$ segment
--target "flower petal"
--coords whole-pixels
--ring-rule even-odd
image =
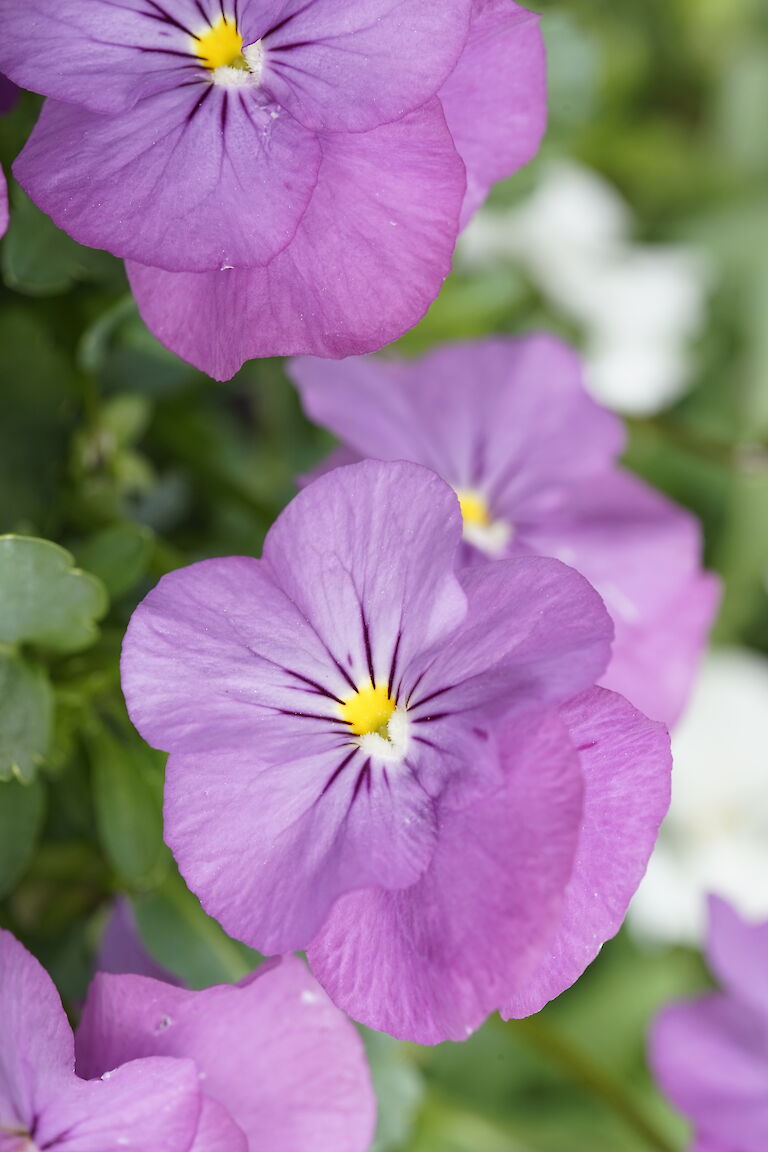
[[[394,684],[399,670],[407,667],[416,655],[432,644],[439,643],[460,624],[466,613],[466,599],[453,571],[461,536],[461,518],[457,498],[435,474],[417,465],[366,461],[325,475],[300,493],[282,514],[267,536],[263,553],[283,589],[348,670],[355,689],[369,681]]]
[[[208,750],[241,747],[258,751],[261,758],[296,758],[296,748],[314,735],[311,717],[330,718],[331,726],[338,726],[338,700],[351,686],[331,653],[297,608],[275,583],[267,564],[250,558],[234,557],[200,562],[165,576],[134,613],[124,639],[121,669],[123,689],[133,722],[147,741],[166,751],[203,753]],[[324,737],[319,748],[334,747],[338,740]]]
[[[552,559],[524,556],[462,570],[460,579],[470,606],[464,620],[441,649],[428,651],[409,671],[403,685],[410,712],[437,719],[437,713],[483,709],[492,714],[511,713],[538,703],[564,701],[593,685],[609,661],[612,623],[597,593],[580,574]]]
[[[592,689],[564,706],[560,713],[580,757],[585,786],[584,812],[574,872],[569,882],[558,933],[532,978],[504,1002],[501,1013],[505,1018],[532,1015],[574,982],[597,955],[603,943],[619,930],[632,896],[640,883],[657,837],[659,827],[669,805],[671,760],[668,735],[661,725],[650,722],[621,697],[601,689]],[[513,764],[516,754],[516,734],[514,729],[501,737],[502,748]]]
[[[471,0],[443,0],[437,5],[418,0],[356,0],[351,6],[348,0],[316,0],[309,4],[291,0],[280,23],[264,36],[265,66],[263,83],[276,100],[309,128],[362,132],[400,119],[432,99],[457,63],[468,35]]]
[[[705,1140],[725,1149],[738,1148],[740,1152],[762,1152],[768,1145],[768,1096],[765,1090],[765,1070],[768,1057],[764,1022],[748,1008],[723,996],[714,995],[668,1008],[656,1019],[651,1038],[651,1062],[660,1084],[673,1103],[694,1122],[697,1132]]]
[[[648,716],[671,726],[678,721],[688,700],[720,601],[721,584],[717,577],[709,573],[695,572],[657,615],[629,624],[619,618],[615,610],[616,637],[611,665],[600,683],[626,696]]]
[[[35,1146],[57,1152],[124,1152],[124,1148],[151,1149],[155,1152],[190,1152],[200,1118],[201,1100],[197,1068],[189,1059],[148,1058],[131,1062],[106,1072],[100,1080],[83,1081],[72,1077],[72,1084],[38,1116],[34,1131]]]
[[[209,1096],[203,1093],[199,1123],[195,1138],[189,1152],[249,1152],[249,1145],[245,1134],[223,1106]]]
[[[492,185],[510,175],[533,158],[537,152],[546,128],[547,114],[546,58],[539,17],[509,0],[474,0],[469,39],[457,66],[440,93],[450,129],[468,172],[468,189],[462,213],[462,227],[485,199]]]
[[[39,963],[9,932],[0,930],[0,1019],[2,1023],[2,1044],[0,1048],[0,1128],[28,1128],[57,1092],[70,1084],[74,1069],[74,1043],[70,1026],[53,982]]]
[[[265,768],[248,748],[215,754],[171,756],[168,763],[165,812],[167,841],[186,880],[208,911],[233,935],[268,955],[305,948],[319,928],[339,894],[374,883],[395,889],[414,882],[430,861],[435,832],[433,804],[406,766],[372,764],[357,748],[346,747]]]
[[[193,35],[201,27],[203,10],[210,12],[214,22],[220,11],[218,0],[201,0],[204,9],[193,0],[174,0],[172,15],[139,0],[6,0],[0,8],[0,69],[23,88],[98,112],[113,113],[127,110],[151,94],[170,89],[200,71],[199,61],[195,58]]]
[[[312,969],[339,1007],[366,1025],[416,1043],[433,1044],[448,1039],[463,1040],[518,987],[524,984],[556,927],[560,904],[571,869],[578,835],[582,790],[578,759],[557,716],[536,714],[517,724],[518,755],[502,788],[465,809],[441,808],[439,840],[431,866],[419,882],[405,891],[388,893],[376,888],[348,895],[339,900],[308,952]]]
[[[167,274],[155,268],[129,264],[129,277],[143,318],[162,343],[217,379],[229,379],[248,358],[302,353],[338,357],[378,350],[416,324],[436,297],[450,269],[466,178],[437,101],[396,123],[367,133],[327,135],[321,139],[323,157],[317,188],[292,244],[264,270],[228,271],[197,275]]]
[[[296,359],[288,366],[310,418],[331,430],[358,453],[381,459],[407,459],[435,469],[447,482],[458,488],[478,487],[493,497],[494,513],[508,515],[514,524],[519,510],[558,484],[569,484],[611,464],[623,447],[624,434],[619,420],[593,402],[584,389],[581,361],[572,348],[550,335],[537,334],[520,339],[497,338],[446,345],[413,362],[356,357],[333,366],[311,358]]]
[[[290,243],[314,189],[321,159],[317,139],[286,113],[260,103],[251,89],[229,89],[206,82],[194,82],[144,100],[121,116],[105,116],[50,99],[14,168],[15,176],[38,206],[80,243],[168,270],[198,272],[265,264]]]
[[[326,1147],[337,1152],[366,1152],[372,1135],[375,1107],[363,1050],[355,1030],[333,1005],[300,960],[290,957],[264,965],[239,986],[221,986],[197,992],[181,991],[147,978],[99,977],[92,984],[77,1037],[78,1071],[91,1076],[127,1059],[152,1055],[191,1057],[202,1074],[205,1092],[225,1107],[246,1134],[249,1148],[283,1152],[306,1152],[307,1147]]]
[[[709,931],[706,951],[710,967],[729,994],[763,1014],[768,1021],[768,923],[754,924],[744,920],[726,901],[716,897],[709,897]]]

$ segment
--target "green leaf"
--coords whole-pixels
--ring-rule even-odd
[[[34,854],[42,826],[45,804],[45,790],[39,781],[25,785],[18,780],[0,784],[0,898],[7,896],[24,874]]]
[[[140,524],[127,522],[108,527],[86,541],[73,547],[77,562],[103,582],[111,598],[117,598],[135,586],[146,573],[154,546],[154,535],[150,529]]]
[[[18,186],[14,185],[11,190],[11,217],[2,252],[2,275],[7,286],[19,292],[33,296],[49,296],[64,293],[80,280],[95,279],[111,279],[115,272],[116,262],[107,254],[82,247],[55,226],[52,220],[38,209]]]
[[[45,540],[11,535],[0,537],[0,642],[12,646],[22,643],[33,643],[63,652],[79,651],[94,642],[97,635],[96,621],[106,612],[107,599],[104,587],[96,578],[75,568],[72,556],[62,548]]]
[[[15,654],[0,650],[0,782],[14,778],[29,782],[46,755],[49,745],[53,712],[53,698],[49,682],[44,672]]]
[[[205,913],[196,897],[189,891],[178,873],[173,871],[158,889],[134,899],[133,904],[140,934],[146,948],[158,963],[175,974],[190,988],[199,989],[222,983],[236,982],[252,971],[260,959],[257,953],[228,937],[219,924]]]
[[[169,864],[169,853],[163,841],[162,799],[163,783],[163,756],[149,748],[127,725],[122,731],[105,724],[93,727],[87,737],[90,757],[99,835],[105,851],[122,880],[130,886],[145,887],[160,881]]]
[[[404,1146],[412,1133],[417,1114],[424,1097],[425,1087],[422,1075],[408,1055],[407,1046],[382,1033],[361,1029],[378,1104],[378,1119],[375,1139],[371,1152],[391,1152]]]

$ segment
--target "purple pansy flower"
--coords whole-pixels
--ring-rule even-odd
[[[128,258],[133,288],[148,325],[175,351],[218,377],[231,376],[247,357],[300,351],[336,357],[379,348],[419,321],[448,272],[458,230],[495,182],[531,158],[540,143],[545,121],[545,60],[538,19],[511,0],[354,0],[5,0],[0,10],[0,64],[16,82],[50,98],[16,166],[17,177],[35,202],[78,240]]]
[[[498,338],[443,347],[416,362],[361,358],[334,365],[311,359],[294,360],[289,370],[299,389],[309,416],[341,437],[345,462],[362,456],[412,460],[434,469],[455,488],[462,504],[467,561],[535,554],[553,556],[580,570],[600,592],[613,618],[616,632],[612,663],[601,683],[625,695],[645,713],[670,725],[683,708],[717,603],[717,581],[701,570],[701,537],[696,519],[616,464],[625,439],[620,421],[593,401],[583,387],[580,360],[570,348],[553,337],[536,335],[518,340]]]
[[[236,986],[218,986],[195,993],[143,975],[97,975],[92,983],[76,1039],[78,1073],[92,1078],[131,1060],[163,1056],[194,1060],[208,1107],[229,1114],[242,1134],[238,1146],[253,1152],[305,1152],[312,1147],[332,1149],[336,1152],[368,1152],[375,1124],[375,1102],[360,1037],[297,958],[289,957],[266,964]]]
[[[460,570],[462,520],[457,496],[434,473],[416,464],[367,461],[323,476],[298,496],[270,530],[261,561],[244,557],[206,561],[166,576],[136,611],[126,637],[121,671],[132,721],[150,742],[170,752],[166,790],[166,837],[189,884],[228,931],[268,954],[308,947],[312,966],[336,1001],[365,1023],[420,1042],[463,1037],[497,1007],[509,1014],[530,1012],[575,979],[618,925],[642,873],[668,800],[669,749],[666,734],[617,697],[591,688],[610,656],[611,623],[599,598],[584,577],[553,559],[526,556]]]
[[[84,1080],[76,1075],[74,1038],[56,989],[40,964],[8,933],[0,930],[0,1019],[2,1023],[2,1044],[0,1048],[0,1151],[21,1152],[38,1147],[53,1152],[118,1152],[126,1146],[176,1152],[215,1152],[224,1147],[234,1125],[226,1118],[210,1125],[210,1139],[200,1140],[201,1094],[197,1070],[192,1060],[151,1057],[104,1068],[100,1079]],[[243,1143],[232,1146],[245,1152]]]
[[[313,1144],[343,1152],[367,1152],[375,1121],[375,1104],[361,1040],[297,958],[267,963],[240,984],[190,992],[145,976],[99,975],[93,980],[75,1041],[54,985],[39,964],[9,933],[0,931],[0,1017],[3,1029],[0,1056],[0,1152],[25,1152],[38,1148],[59,1152],[115,1152],[126,1147],[176,1152],[303,1152]]]
[[[694,1152],[764,1152],[768,1145],[768,923],[754,926],[744,921],[726,902],[712,897],[707,952],[711,967],[724,991],[666,1008],[656,1021],[651,1038],[651,1061],[661,1086],[675,1105],[692,1121],[695,1131]]]

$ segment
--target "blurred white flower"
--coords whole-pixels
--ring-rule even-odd
[[[504,211],[489,209],[479,213],[460,242],[459,257],[468,268],[513,261],[521,264],[537,286],[558,310],[584,328],[588,371],[587,382],[597,399],[623,413],[649,414],[663,409],[684,393],[690,382],[690,343],[703,326],[710,271],[705,257],[693,249],[658,245],[638,245],[631,242],[632,216],[620,194],[596,172],[564,161],[548,169],[535,193],[521,206]]]
[[[630,909],[630,924],[638,936],[659,940],[701,943],[706,928],[706,895],[713,891],[736,905],[744,915],[757,919],[768,919],[768,660],[745,650],[719,650],[706,658],[689,708],[673,736],[674,767],[672,805],[645,879]]]

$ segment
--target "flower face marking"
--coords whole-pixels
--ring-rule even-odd
[[[243,55],[243,39],[236,22],[222,15],[216,23],[196,36],[194,49],[195,53],[200,59],[204,67],[212,71],[222,67],[230,67],[246,69],[248,66]]]
[[[466,542],[491,558],[496,558],[504,555],[514,536],[514,529],[507,521],[493,517],[488,500],[484,494],[478,490],[467,488],[456,488],[456,492],[463,518],[463,535]]]
[[[386,737],[390,719],[396,708],[396,701],[391,698],[387,685],[369,683],[347,699],[341,707],[342,718],[351,728],[353,733],[358,736],[373,734]]]

